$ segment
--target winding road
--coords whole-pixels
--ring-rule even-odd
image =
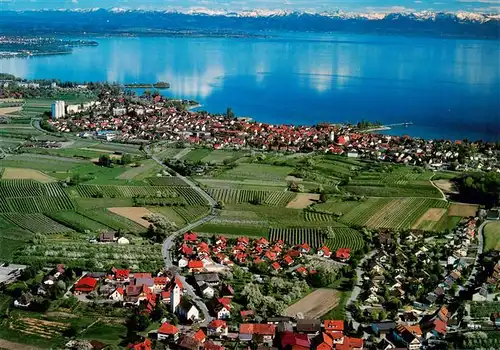
[[[209,215],[194,222],[174,232],[164,240],[162,247],[162,253],[166,268],[169,269],[174,266],[172,259],[172,249],[175,239],[180,235],[215,218],[217,201],[216,201],[192,181],[188,178],[179,174],[167,166],[159,159],[150,153],[149,146],[145,146],[145,151],[148,156],[171,173],[173,172],[180,179],[197,192],[208,202],[211,207],[211,211]],[[203,315],[203,320],[200,325],[203,326],[207,326],[213,319],[210,315],[207,307],[203,300],[195,294],[195,288],[187,282],[184,276],[178,275],[177,276],[182,282],[184,291],[192,300]]]

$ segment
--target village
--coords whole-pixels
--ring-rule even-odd
[[[56,116],[49,122],[52,130],[67,133],[77,133],[80,137],[131,143],[142,143],[150,141],[180,142],[193,147],[206,147],[214,149],[249,149],[275,151],[290,153],[318,151],[355,158],[367,158],[396,163],[425,166],[435,170],[471,170],[500,171],[499,150],[494,148],[494,144],[486,144],[481,142],[467,143],[460,141],[438,140],[426,140],[401,136],[393,136],[376,134],[380,128],[363,130],[356,126],[336,124],[321,124],[314,126],[275,125],[252,121],[248,118],[236,118],[230,109],[226,115],[214,115],[203,112],[193,111],[181,104],[173,106],[171,102],[159,95],[138,97],[108,95],[100,100],[85,104],[66,106],[66,111]]]
[[[477,290],[469,299],[473,303],[479,301],[497,303],[500,286],[500,257],[496,253],[483,284],[473,268],[477,252],[477,219],[471,218],[464,221],[445,238],[419,237],[410,232],[400,236],[382,229],[374,240],[375,249],[357,264],[359,295],[348,301],[346,319],[306,318],[302,312],[292,314],[278,294],[298,292],[293,299],[305,297],[337,270],[353,263],[349,250],[340,248],[334,252],[326,247],[312,250],[306,242],[291,247],[282,241],[271,242],[264,238],[204,236],[189,231],[177,238],[172,254],[173,267],[155,272],[138,272],[125,268],[115,268],[105,272],[89,272],[67,269],[61,264],[46,272],[38,287],[22,293],[14,302],[15,307],[22,309],[37,309],[47,303],[46,298],[55,294],[62,298],[75,298],[81,303],[106,304],[131,311],[136,317],[160,319],[159,327],[128,345],[128,349],[152,349],[154,344],[161,343],[171,348],[190,349],[226,349],[242,343],[262,349],[398,349],[416,349],[442,344],[450,331],[495,327],[500,327],[500,314],[491,314],[492,321],[473,320],[457,306],[456,300],[464,297],[468,290]],[[8,283],[13,283],[31,267],[13,266]],[[257,297],[249,292],[253,287],[271,293]],[[101,244],[107,244],[106,237],[100,237]]]

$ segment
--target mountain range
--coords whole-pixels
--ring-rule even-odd
[[[13,11],[0,11],[0,34],[20,35],[35,34],[80,34],[84,33],[107,34],[149,34],[177,31],[244,33],[288,31],[369,33],[435,36],[500,39],[500,15],[462,12],[453,13],[425,12],[385,13],[327,12],[320,13],[260,10],[234,12],[206,10],[191,10],[186,12],[134,10],[118,8],[100,9],[70,10]]]

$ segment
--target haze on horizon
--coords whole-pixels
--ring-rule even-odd
[[[368,12],[396,12],[431,11],[456,12],[460,11],[490,13],[500,13],[500,0],[363,0],[234,0],[108,0],[0,0],[0,10],[29,10],[52,9],[74,9],[107,8],[119,7],[131,9],[165,9],[178,10],[201,9],[236,11],[256,9],[267,9],[274,10],[278,9],[304,11],[304,10],[317,12],[342,10],[343,11]]]

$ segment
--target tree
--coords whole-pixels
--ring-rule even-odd
[[[102,166],[111,167],[112,165],[112,161],[109,155],[105,154],[104,154],[99,157],[98,164]]]
[[[126,153],[122,155],[121,160],[121,164],[123,165],[127,165],[131,163],[132,163],[132,156],[129,154]]]
[[[127,319],[126,324],[129,333],[137,332],[141,332],[147,329],[150,323],[150,318],[143,314],[134,313],[132,316]]]
[[[330,285],[334,282],[335,282],[337,275],[337,271],[333,269],[318,268],[317,273],[310,275],[310,281],[312,286],[317,288],[326,287]]]

